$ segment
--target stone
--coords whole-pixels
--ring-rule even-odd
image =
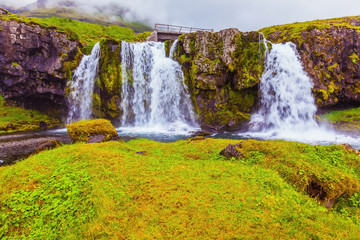
[[[236,146],[240,146],[239,145],[235,145],[235,146],[231,144],[230,144],[220,152],[220,155],[222,155],[226,157],[226,158],[230,158],[241,159],[243,158],[243,154],[238,150],[237,150]]]
[[[7,101],[13,101],[16,105],[39,110],[45,113],[51,113],[57,116],[66,115],[67,111],[67,107],[65,93],[66,84],[68,79],[67,74],[70,69],[66,69],[64,63],[69,62],[78,61],[76,57],[82,45],[78,40],[71,41],[65,33],[59,32],[54,28],[46,28],[34,23],[17,22],[16,20],[8,20],[0,19],[0,70],[0,89],[2,89],[2,94]],[[2,9],[0,9],[0,14],[7,13]]]
[[[38,146],[35,151],[34,154],[36,154],[43,151],[52,149],[62,146],[62,143],[60,141],[56,140],[51,140],[47,141]]]
[[[96,143],[103,142],[106,136],[104,134],[101,134],[97,135],[93,135],[89,137],[88,143]]]

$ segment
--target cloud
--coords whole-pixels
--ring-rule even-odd
[[[360,12],[360,5],[357,0],[343,0],[340,2],[337,0],[270,0],[223,0],[219,1],[199,0],[116,0],[76,0],[75,2],[81,5],[82,9],[89,11],[98,11],[104,8],[110,4],[115,4],[130,10],[126,13],[129,18],[148,19],[151,24],[158,23],[164,23],[195,27],[221,29],[235,27],[242,31],[247,31],[256,30],[268,26],[319,19],[358,15]],[[1,2],[7,2],[15,5],[34,2],[30,0],[1,0]]]

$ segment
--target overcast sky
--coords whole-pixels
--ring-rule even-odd
[[[234,27],[242,31],[258,30],[264,27],[268,26],[319,19],[360,15],[360,0],[216,0],[118,0],[78,0],[77,2],[86,4],[88,7],[113,2],[128,7],[141,19],[148,19],[151,24],[158,23],[162,23],[186,26],[206,28],[213,28],[217,30]],[[5,4],[20,6],[35,2],[34,0],[0,0],[0,3]]]

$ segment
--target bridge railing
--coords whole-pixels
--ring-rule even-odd
[[[198,31],[205,31],[214,32],[214,30],[212,29],[206,29],[189,27],[179,26],[164,24],[155,24],[155,30],[159,31],[160,32],[178,33],[190,33]]]

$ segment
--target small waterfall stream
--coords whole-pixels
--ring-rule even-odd
[[[261,103],[259,111],[251,117],[250,130],[254,131],[274,129],[278,131],[302,131],[318,127],[314,117],[316,112],[316,108],[311,91],[313,85],[311,80],[303,69],[296,50],[296,46],[292,42],[283,44],[273,44],[272,49],[267,58],[265,70],[260,83]]]
[[[123,99],[121,105],[123,111],[123,115],[121,121],[122,127],[139,128],[146,131],[163,132],[187,132],[197,126],[195,121],[194,112],[188,91],[184,81],[183,73],[179,64],[175,61],[165,56],[165,47],[163,43],[155,42],[134,43],[122,42],[122,50],[121,54],[122,64],[122,93]]]
[[[84,55],[79,65],[74,72],[72,79],[68,82],[68,86],[69,93],[68,97],[69,107],[67,121],[69,123],[80,120],[86,120],[90,118],[92,111],[92,101],[94,85],[98,69],[98,64],[100,57],[101,53],[100,48],[100,44],[96,43],[93,48],[90,55]]]
[[[276,139],[280,139],[296,141],[313,144],[332,144],[349,143],[358,146],[358,139],[338,133],[329,127],[318,124],[315,119],[316,107],[312,94],[313,83],[304,70],[295,46],[292,42],[282,44],[272,44],[272,48],[266,59],[265,71],[261,79],[260,88],[261,99],[258,111],[252,115],[249,125],[249,131],[245,133],[240,133],[239,136],[243,138]]]

